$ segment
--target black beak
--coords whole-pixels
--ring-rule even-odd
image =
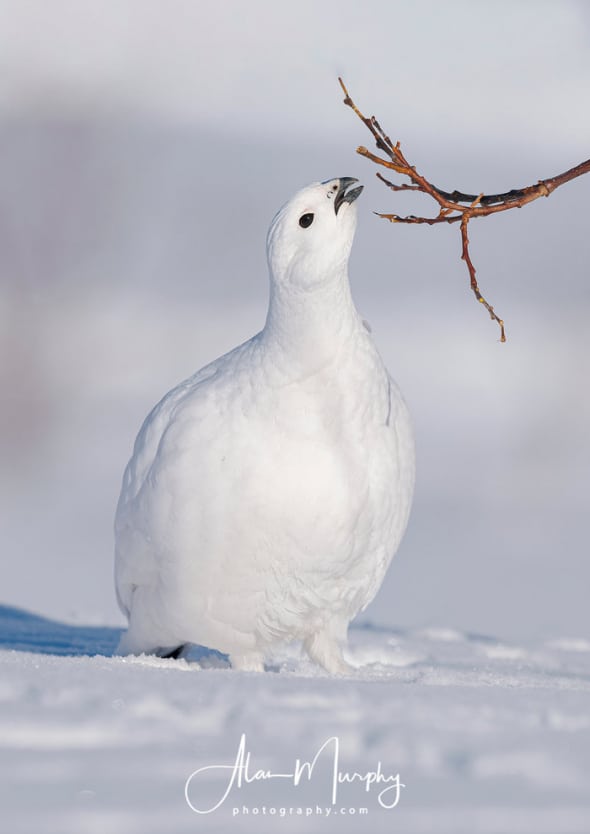
[[[339,187],[334,202],[335,213],[337,214],[341,205],[345,202],[347,203],[351,203],[359,197],[364,187],[362,185],[350,190],[347,194],[345,190],[354,183],[358,182],[357,178],[343,177],[338,179]]]

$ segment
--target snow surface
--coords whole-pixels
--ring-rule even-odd
[[[348,678],[331,678],[301,656],[296,645],[281,651],[263,674],[233,672],[222,655],[195,648],[187,660],[110,657],[121,630],[59,623],[5,606],[0,609],[0,750],[3,832],[50,834],[222,831],[398,831],[407,834],[581,834],[590,831],[590,641],[580,637],[528,645],[505,644],[488,637],[443,628],[403,631],[365,626],[351,629],[349,660],[362,668]],[[262,780],[234,788],[219,809],[207,815],[193,813],[183,797],[186,780],[197,768],[234,762],[242,733],[251,756],[251,771],[291,772],[297,758],[310,761],[329,737],[339,737],[339,769],[349,773],[375,771],[380,760],[383,773],[399,775],[404,786],[396,809],[381,809],[374,786],[367,794],[360,783],[339,785],[336,805],[328,818],[315,809],[331,807],[330,746],[320,756],[313,777],[296,787],[287,779]],[[190,798],[202,810],[218,802],[228,782],[227,771],[197,776]]]

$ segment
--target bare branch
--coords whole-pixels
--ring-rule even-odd
[[[590,171],[590,159],[585,161],[558,175],[539,181],[533,185],[496,194],[470,194],[457,190],[449,192],[437,187],[410,165],[403,153],[399,142],[393,143],[374,116],[366,118],[352,100],[343,81],[340,77],[339,82],[345,95],[344,103],[352,109],[373,135],[377,149],[385,154],[386,159],[373,153],[363,146],[356,148],[358,153],[378,165],[408,177],[412,184],[394,184],[377,171],[377,177],[393,191],[419,191],[431,197],[439,206],[439,214],[434,217],[424,217],[411,215],[403,217],[396,214],[375,213],[380,217],[395,223],[418,224],[460,223],[462,244],[462,258],[468,270],[471,288],[479,302],[485,307],[491,318],[497,322],[500,328],[500,341],[506,341],[504,323],[480,292],[476,278],[476,271],[469,253],[468,223],[473,218],[482,217],[526,205],[542,196],[547,197],[558,187]]]
[[[500,341],[505,343],[506,339],[504,324],[503,320],[496,314],[493,308],[481,294],[476,278],[476,271],[470,256],[469,250],[468,225],[469,218],[467,214],[463,214],[461,221],[462,252],[461,257],[466,264],[469,273],[471,288],[477,299],[487,310],[491,318],[497,322],[500,328]]]

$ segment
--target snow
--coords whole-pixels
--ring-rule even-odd
[[[590,764],[590,643],[580,637],[518,646],[444,627],[402,631],[366,625],[351,629],[349,660],[360,668],[348,678],[330,677],[302,656],[297,646],[277,652],[264,673],[235,672],[221,654],[195,649],[186,660],[111,657],[120,629],[59,623],[11,607],[1,608],[0,732],[1,794],[5,831],[50,834],[117,832],[275,831],[280,824],[279,831],[356,831],[368,824],[374,830],[437,834],[570,834],[587,832],[590,809],[587,775]],[[330,814],[332,745],[322,751],[312,779],[295,787],[290,779],[273,778],[232,787],[225,802],[208,815],[195,814],[184,799],[185,782],[195,770],[213,765],[233,765],[242,734],[251,757],[250,771],[292,772],[296,758],[309,762],[329,738],[338,737],[340,771],[362,775],[380,768],[403,782],[397,808],[381,808],[374,784],[368,793],[360,782],[339,785],[336,804]],[[218,803],[228,782],[227,772],[206,771],[194,777],[189,797],[203,811]],[[362,824],[360,808],[369,809]]]

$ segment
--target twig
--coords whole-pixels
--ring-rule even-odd
[[[460,223],[462,245],[461,258],[465,262],[470,278],[470,286],[477,299],[487,310],[491,318],[497,322],[500,328],[500,342],[506,342],[504,323],[481,293],[476,278],[476,271],[469,252],[468,223],[473,218],[486,216],[526,205],[542,196],[548,197],[556,188],[590,171],[590,159],[558,175],[539,181],[534,185],[497,194],[470,194],[457,190],[449,192],[437,187],[410,165],[402,151],[399,142],[393,143],[375,117],[365,117],[352,100],[343,81],[340,77],[339,82],[345,95],[344,104],[351,108],[371,132],[378,150],[383,152],[388,158],[384,159],[361,146],[356,149],[358,153],[376,164],[408,177],[412,184],[394,184],[377,171],[377,177],[393,191],[418,191],[430,196],[439,206],[439,213],[433,217],[376,213],[380,217],[396,223],[417,224]]]

